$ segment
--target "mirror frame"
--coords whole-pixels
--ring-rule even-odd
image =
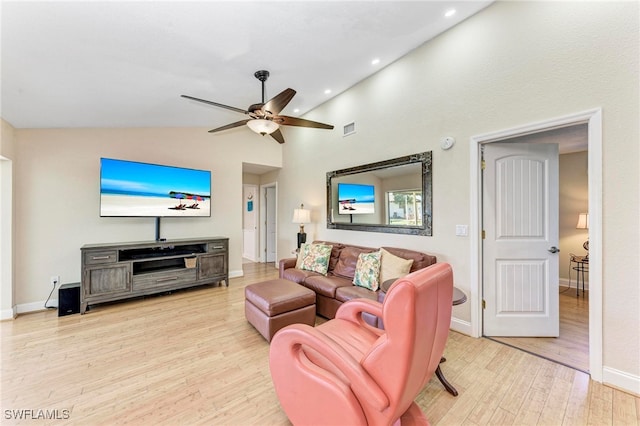
[[[393,159],[329,172],[326,175],[326,184],[327,196],[326,200],[327,210],[327,229],[353,230],[358,231],[392,233],[409,235],[432,236],[432,150]],[[331,222],[332,198],[332,179],[334,178],[410,164],[421,163],[422,175],[422,191],[423,195],[422,212],[423,222],[422,226],[413,226],[365,224],[360,224],[336,222]]]

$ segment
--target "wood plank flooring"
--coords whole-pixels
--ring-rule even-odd
[[[285,425],[290,424],[279,406],[271,381],[268,365],[269,344],[244,319],[244,287],[248,284],[276,277],[277,271],[273,265],[245,264],[245,277],[232,279],[229,287],[202,287],[166,295],[96,306],[85,315],[58,317],[55,311],[33,313],[0,323],[1,350],[0,405],[3,425],[22,424],[109,425],[118,424],[149,425]],[[486,339],[474,339],[452,331],[445,352],[448,361],[442,366],[445,375],[459,391],[458,398],[448,394],[436,379],[431,380],[416,399],[433,425],[516,425],[534,424],[565,425],[638,425],[640,417],[640,399],[594,382],[586,374]],[[32,409],[32,416],[50,414],[65,419],[41,421],[16,418],[25,412]]]
[[[563,287],[559,294],[560,334],[558,338],[530,337],[490,337],[496,341],[501,342],[577,369],[585,372],[589,372],[589,303],[588,292],[581,292],[577,298],[575,290]]]

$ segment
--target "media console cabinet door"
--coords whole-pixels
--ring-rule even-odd
[[[216,254],[202,255],[198,257],[198,280],[203,280],[212,279],[227,280],[227,258],[226,253]],[[228,282],[226,282],[227,286]]]
[[[119,264],[111,266],[99,266],[86,268],[83,285],[84,297],[116,294],[121,293],[127,293],[131,291],[130,268],[130,264]]]

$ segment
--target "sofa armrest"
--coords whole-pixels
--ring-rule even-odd
[[[286,259],[281,259],[279,263],[279,278],[283,278],[284,270],[295,267],[297,259],[295,258],[284,258]]]

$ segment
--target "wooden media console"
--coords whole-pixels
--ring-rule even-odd
[[[146,242],[91,244],[81,247],[82,258],[81,299],[80,313],[84,315],[89,305],[119,300],[206,284],[225,282],[229,286],[228,269],[228,238],[220,237],[213,237],[204,239],[186,239]]]

